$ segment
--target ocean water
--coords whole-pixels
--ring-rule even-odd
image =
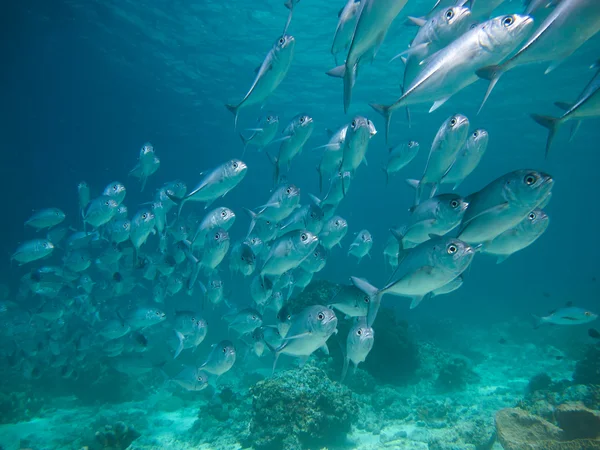
[[[557,135],[547,159],[544,154],[548,132],[529,118],[531,113],[559,116],[555,101],[573,102],[597,71],[590,68],[600,53],[600,36],[594,35],[556,69],[544,75],[548,62],[519,66],[503,76],[478,115],[487,84],[477,80],[430,114],[430,103],[411,106],[411,126],[399,110],[392,118],[390,144],[419,141],[419,155],[387,183],[381,169],[388,157],[384,120],[368,106],[373,102],[388,104],[400,96],[403,68],[399,61],[388,62],[411,42],[417,28],[406,24],[407,17],[427,14],[434,1],[410,0],[394,21],[372,63],[361,65],[348,114],[343,113],[342,81],[324,74],[336,65],[330,49],[341,4],[302,0],[296,5],[288,31],[296,40],[294,55],[288,74],[264,104],[241,109],[236,129],[226,103],[239,103],[254,80],[254,71],[281,34],[289,12],[280,1],[110,1],[11,2],[3,12],[0,129],[3,210],[0,270],[2,289],[0,440],[1,449],[157,448],[255,449],[486,449],[527,448],[523,442],[511,447],[494,421],[499,410],[516,407],[556,424],[554,412],[561,403],[582,402],[591,410],[600,410],[598,338],[593,337],[599,323],[577,317],[574,325],[535,326],[535,319],[567,305],[600,314],[598,267],[600,214],[597,207],[598,118],[586,119],[570,142],[567,124]],[[82,229],[78,208],[77,183],[86,181],[95,199],[109,182],[124,183],[130,220],[167,181],[182,180],[191,190],[206,172],[233,158],[241,158],[249,168],[242,182],[205,211],[201,202],[186,202],[182,216],[201,217],[213,207],[228,206],[237,216],[229,232],[232,246],[246,237],[250,218],[242,210],[266,204],[273,188],[273,167],[265,153],[276,156],[280,143],[270,144],[263,153],[250,146],[245,153],[238,133],[256,127],[257,117],[268,112],[279,116],[278,136],[293,117],[302,112],[314,118],[314,131],[284,176],[301,189],[300,204],[310,204],[309,194],[320,196],[316,167],[329,134],[359,115],[367,116],[378,129],[367,150],[367,164],[359,166],[336,213],[348,221],[348,232],[303,293],[295,292],[287,306],[296,313],[311,304],[329,305],[338,287],[355,275],[381,288],[393,274],[382,255],[391,229],[408,222],[415,194],[403,179],[421,177],[435,135],[442,122],[458,112],[470,118],[470,129],[483,128],[489,132],[489,146],[479,165],[456,192],[462,196],[473,194],[501,175],[517,169],[533,169],[550,174],[554,181],[551,200],[543,209],[551,219],[547,231],[531,245],[499,265],[491,255],[477,253],[463,276],[464,285],[450,294],[425,299],[417,308],[409,309],[410,299],[386,295],[376,322],[373,350],[364,363],[340,382],[347,335],[353,320],[336,310],[339,332],[328,339],[329,355],[318,349],[301,368],[295,358],[282,354],[272,375],[274,355],[268,348],[258,357],[251,337],[229,329],[223,314],[253,306],[249,278],[229,272],[229,253],[215,271],[223,281],[227,304],[210,305],[197,284],[189,296],[185,288],[157,304],[153,299],[154,288],[190,278],[187,259],[176,266],[174,274],[143,278],[141,269],[132,268],[130,245],[119,246],[124,260],[104,271],[93,262],[110,244],[101,239],[87,249],[93,264],[84,271],[96,282],[90,295],[85,297],[76,277],[59,279],[60,292],[53,298],[31,292],[29,280],[44,266],[62,266],[67,249],[59,243],[50,257],[19,266],[11,257],[20,243],[47,235],[23,224],[34,211],[55,206],[65,212],[68,234]],[[212,345],[229,338],[237,350],[235,365],[220,377],[209,375],[209,386],[198,392],[186,390],[173,381],[184,366],[197,368],[211,355]],[[100,331],[109,319],[120,320],[141,306],[164,310],[167,320],[121,338],[126,348],[110,355]],[[191,309],[209,325],[206,337],[194,351],[186,349],[174,360],[175,313]],[[145,142],[151,142],[161,165],[143,190],[131,171]],[[346,254],[356,232],[367,228],[373,236],[373,250],[360,263]],[[115,271],[137,284],[130,294],[115,295]],[[159,257],[157,232],[138,250],[141,257]],[[521,1],[504,1],[492,16],[524,12]],[[553,380],[537,389],[531,379],[542,372]],[[275,312],[262,310],[264,325],[276,325]],[[117,370],[117,361],[129,362],[127,373]],[[176,207],[168,215],[169,224],[176,221]],[[42,311],[61,312],[49,319]]]

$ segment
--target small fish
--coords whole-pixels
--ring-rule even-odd
[[[17,261],[21,265],[44,258],[50,255],[55,248],[53,243],[46,239],[34,239],[23,243],[18,247],[11,257],[11,261],[13,260]]]
[[[425,297],[429,297],[431,292],[447,284],[465,271],[469,266],[475,253],[474,249],[466,243],[458,239],[451,237],[437,236],[407,251],[405,256],[401,260],[390,282],[383,289],[378,289],[371,285],[365,280],[355,277],[351,277],[352,283],[366,294],[371,297],[367,325],[372,326],[380,304],[382,295],[389,293],[394,295],[412,298],[411,309],[419,305]]]
[[[273,326],[262,326],[257,328],[252,332],[253,348],[255,354],[260,358],[264,353],[265,346],[267,345],[273,348],[278,348],[281,344],[283,339],[277,327]]]
[[[373,328],[367,326],[365,317],[363,317],[358,319],[355,325],[349,331],[346,342],[346,351],[343,369],[342,371],[341,382],[345,379],[350,361],[353,363],[355,372],[359,364],[365,361],[373,346],[374,342],[374,332]]]
[[[236,358],[236,350],[234,345],[231,341],[223,340],[217,344],[213,344],[212,349],[205,362],[199,366],[199,369],[219,377],[231,369],[235,362]]]
[[[130,238],[131,226],[131,222],[126,219],[122,220],[114,220],[110,222],[107,227],[108,234],[110,235],[110,239],[112,243],[119,244],[126,241]]]
[[[320,206],[312,202],[296,209],[281,225],[279,229],[281,234],[298,229],[305,229],[314,234],[320,233],[324,224],[324,213]]]
[[[117,339],[126,335],[131,331],[131,327],[121,319],[114,319],[110,320],[107,320],[100,322],[100,328],[96,333],[107,341]]]
[[[303,260],[300,266],[301,269],[307,272],[314,273],[321,271],[325,267],[330,251],[320,244],[319,244],[307,258]]]
[[[81,181],[77,186],[78,196],[78,201],[80,216],[83,217],[84,212],[86,208],[90,201],[90,190],[88,185],[85,181]]]
[[[338,22],[332,43],[331,52],[336,58],[336,64],[337,62],[337,54],[348,49],[351,43],[356,23],[356,17],[360,7],[360,0],[348,0],[345,6],[339,11],[338,18]]]
[[[264,278],[258,275],[252,279],[250,286],[250,294],[252,298],[256,305],[260,307],[266,304],[271,296],[273,292],[273,285],[272,281],[268,278]]]
[[[596,339],[600,339],[600,333],[598,330],[594,329],[589,329],[588,331],[588,335],[593,338]]]
[[[164,234],[167,224],[166,210],[162,202],[154,201],[151,205],[151,209],[155,219],[155,226],[156,230],[160,235]]]
[[[86,270],[90,267],[92,261],[89,253],[83,250],[74,250],[67,253],[63,258],[64,267],[73,272],[82,272]]]
[[[431,186],[430,192],[427,198],[431,198],[436,193],[438,185],[442,182],[443,177],[450,171],[456,160],[459,151],[464,145],[467,139],[469,126],[469,121],[467,117],[459,113],[448,118],[439,129],[433,141],[425,171],[420,181],[412,186],[416,188],[415,200],[415,204],[418,205],[422,199],[424,190],[427,185]]]
[[[343,172],[337,172],[331,179],[328,191],[325,197],[321,201],[316,197],[312,196],[313,201],[322,209],[326,218],[330,218],[332,214],[327,213],[333,213],[347,193],[350,186],[350,182],[352,181],[352,174],[348,171]]]
[[[235,222],[236,216],[234,212],[230,209],[225,207],[219,207],[209,211],[198,225],[191,242],[196,247],[204,245],[206,235],[216,228],[221,228],[228,231]]]
[[[109,222],[115,216],[119,206],[113,198],[106,196],[101,196],[90,201],[83,215],[84,224],[88,223],[94,227],[97,228]]]
[[[77,287],[82,289],[82,290],[88,294],[91,294],[93,290],[95,283],[89,274],[82,274],[79,278]]]
[[[360,317],[367,316],[371,299],[371,297],[352,284],[341,286],[331,300],[330,307],[334,308],[349,317]]]
[[[276,188],[266,204],[260,207],[258,212],[254,212],[248,209],[244,209],[251,216],[251,223],[249,228],[248,235],[252,233],[257,220],[266,220],[277,223],[287,218],[295,209],[299,207],[300,195],[300,189],[294,185],[285,183]]]
[[[394,271],[398,265],[399,259],[400,247],[400,243],[396,237],[390,236],[387,242],[383,252],[384,258],[384,262],[389,265]]]
[[[565,325],[577,325],[591,322],[597,319],[598,315],[593,313],[586,309],[575,307],[564,307],[551,312],[548,316],[540,317],[535,316],[538,322],[537,326],[540,326],[544,324]]]
[[[218,228],[205,236],[205,242],[203,248],[203,253],[201,261],[201,266],[207,271],[212,271],[221,263],[230,247],[230,238],[228,233],[222,228]]]
[[[342,149],[342,160],[338,169],[342,172],[348,171],[353,175],[360,165],[366,162],[366,154],[370,140],[377,132],[373,123],[365,117],[361,116],[354,117],[347,130],[346,135]],[[342,178],[342,184],[343,192],[345,195],[345,187]]]
[[[205,202],[205,209],[209,207],[217,198],[224,196],[241,182],[245,176],[247,171],[247,167],[245,163],[237,159],[233,159],[215,168],[206,174],[202,180],[193,190],[182,197],[178,197],[173,193],[167,190],[166,195],[170,200],[179,205],[178,216],[181,214],[181,210],[184,204],[189,201],[196,201]]]
[[[279,125],[279,118],[275,115],[267,115],[260,118],[256,127],[250,130],[253,131],[251,136],[247,138],[240,133],[240,137],[244,145],[244,152],[249,145],[255,146],[260,151],[270,143],[274,138],[277,132]]]
[[[313,118],[304,113],[295,116],[286,127],[283,132],[283,136],[279,151],[277,158],[272,160],[275,170],[274,179],[276,184],[281,181],[281,168],[286,167],[289,172],[292,160],[302,151],[305,144],[313,132],[314,127]]]
[[[106,187],[103,191],[102,195],[110,197],[114,199],[117,203],[119,205],[122,203],[126,195],[126,188],[122,183],[118,182],[113,182],[106,186]]]
[[[155,223],[155,217],[152,211],[145,209],[136,213],[131,222],[130,239],[135,249],[139,250],[139,249],[146,241],[151,232],[153,231]]]
[[[140,307],[123,319],[130,327],[132,331],[143,329],[160,323],[166,320],[166,314],[160,310],[152,307]]]
[[[441,179],[441,183],[450,183],[454,184],[453,190],[456,190],[462,183],[475,169],[479,164],[487,148],[489,137],[487,131],[482,129],[478,129],[471,133],[463,147],[458,153],[452,166],[446,175]]]
[[[502,233],[491,241],[483,245],[482,252],[497,256],[497,263],[503,262],[511,255],[527,247],[537,240],[546,230],[549,224],[549,217],[540,209],[535,209],[524,219],[514,227]]]
[[[237,127],[238,111],[243,107],[258,104],[263,104],[266,99],[270,96],[284,79],[289,69],[294,55],[295,41],[294,37],[284,34],[274,44],[266,56],[261,65],[256,71],[257,75],[252,85],[247,93],[240,103],[236,105],[228,104],[226,106],[228,110],[234,114],[235,118],[234,122]]]
[[[223,282],[219,277],[216,271],[212,272],[206,285],[200,283],[201,288],[205,299],[214,306],[218,305],[223,302],[224,298],[224,286]]]
[[[327,341],[331,335],[337,332],[337,326],[338,320],[333,310],[321,305],[314,305],[306,308],[298,314],[291,316],[288,332],[284,334],[280,332],[284,338],[280,346],[272,349],[275,353],[274,370],[278,359],[281,354],[285,354],[301,358],[301,364],[313,353],[321,347],[328,355]]]
[[[170,379],[170,381],[178,385],[187,391],[196,392],[204,390],[208,385],[208,378],[202,369],[191,366],[185,366],[177,375]]]
[[[548,199],[554,183],[550,175],[534,170],[524,169],[507,173],[493,181],[479,191],[467,197],[468,207],[463,217],[458,237],[464,241],[475,244],[490,241],[505,231],[515,226],[520,222],[533,210]]]
[[[51,228],[61,223],[65,220],[66,215],[63,211],[57,208],[46,208],[36,212],[25,222],[25,226],[29,226],[38,230],[46,228]]]
[[[160,159],[156,156],[154,148],[151,143],[147,142],[141,147],[138,160],[136,166],[128,173],[132,176],[139,178],[141,182],[141,192],[143,192],[149,177],[157,171],[160,165]]]
[[[305,230],[296,230],[285,234],[279,238],[274,242],[264,263],[259,274],[263,277],[267,275],[278,276],[299,266],[304,259],[316,248],[319,242],[319,238],[315,235]]]
[[[373,245],[373,239],[371,233],[366,229],[360,231],[356,236],[354,240],[351,244],[348,251],[348,255],[352,255],[358,257],[358,264],[364,256],[370,256],[370,251]]]
[[[329,250],[336,245],[341,245],[340,243],[343,238],[346,234],[348,230],[348,225],[345,219],[339,216],[334,216],[326,222],[320,235],[320,241],[322,246]]]
[[[386,178],[386,185],[388,185],[390,175],[401,170],[411,162],[417,155],[420,147],[419,143],[411,140],[407,143],[401,144],[390,148],[387,162],[383,168]]]
[[[233,247],[229,259],[229,265],[231,273],[240,273],[245,277],[251,275],[254,271],[256,267],[256,256],[250,245],[242,242],[237,242]]]
[[[228,329],[232,329],[242,335],[252,333],[256,328],[261,327],[263,322],[261,314],[257,310],[250,308],[246,308],[239,311],[234,311],[224,315],[223,317],[229,324]]]

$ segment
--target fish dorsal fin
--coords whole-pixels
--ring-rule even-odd
[[[407,25],[415,25],[419,27],[423,26],[427,23],[427,19],[423,17],[418,17],[408,16],[407,19]]]

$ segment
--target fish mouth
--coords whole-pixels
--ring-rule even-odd
[[[313,123],[313,118],[309,117],[305,120],[305,121],[303,125],[306,126],[308,124]]]
[[[248,168],[247,167],[246,163],[245,163],[241,161],[240,160],[238,164],[239,166],[239,170],[243,170]]]

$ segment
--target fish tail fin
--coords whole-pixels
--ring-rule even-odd
[[[239,133],[239,135],[243,143],[244,147],[243,146],[243,151],[242,156],[244,156],[246,150],[250,139],[245,138],[242,133]]]
[[[418,205],[420,201],[421,189],[421,184],[420,180],[412,179],[406,179],[406,183],[412,188],[415,190],[415,205]]]
[[[348,371],[349,365],[349,358],[347,357],[344,358],[342,373],[341,376],[340,383],[343,383],[346,377]]]
[[[176,330],[175,332],[178,340],[178,346],[174,355],[173,359],[176,359],[182,351],[184,347],[184,342],[185,336],[184,338],[183,334]]]
[[[533,328],[536,329],[540,328],[543,325],[543,321],[541,317],[533,314],[532,315],[531,317],[533,321]]]
[[[548,157],[549,151],[557,131],[562,123],[560,119],[552,117],[535,114],[531,114],[532,119],[540,125],[548,129],[549,132],[546,145],[545,156]]]
[[[371,327],[376,317],[379,307],[380,307],[382,294],[380,290],[373,286],[365,280],[357,277],[351,277],[350,279],[353,285],[364,293],[369,296],[370,300],[368,312],[367,317],[367,325]]]
[[[346,70],[343,78],[344,82],[344,112],[347,113],[350,106],[351,101],[352,97],[352,90],[356,81],[357,65],[356,63],[352,68],[352,70]]]
[[[493,65],[482,68],[476,71],[477,76],[482,79],[488,80],[489,84],[485,95],[481,105],[478,111],[478,115],[480,113],[490,94],[493,89],[504,72],[501,66],[497,65]]]
[[[147,180],[147,177],[142,177],[141,182],[141,188],[140,192],[143,192],[145,188]]]
[[[256,224],[257,218],[257,213],[247,208],[243,208],[244,210],[249,216],[251,220],[248,232],[248,234],[249,236],[252,232]]]
[[[237,106],[229,104],[225,104],[226,108],[233,114],[234,114],[234,130],[237,129],[237,124],[239,112],[239,105]]]
[[[371,103],[370,105],[373,109],[384,117],[385,121],[385,133],[386,145],[389,141],[389,131],[391,119],[391,115],[392,113],[389,106],[378,104]]]

